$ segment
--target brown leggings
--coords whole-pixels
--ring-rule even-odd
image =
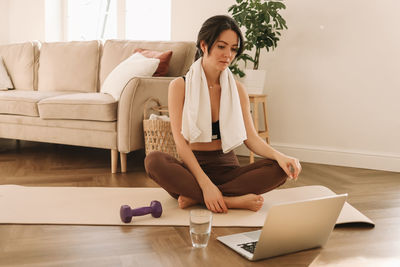
[[[225,154],[221,151],[193,151],[194,154],[203,170],[211,180],[217,186],[224,196],[238,196],[251,193],[260,194],[267,192],[285,183],[287,176],[276,161],[268,159],[264,159],[245,166],[240,166],[236,157],[232,151]],[[145,168],[148,175],[151,178],[168,192],[172,197],[177,198],[181,195],[194,199],[200,203],[204,203],[202,191],[196,179],[184,163],[167,154],[162,152],[154,151],[147,155],[145,159]]]

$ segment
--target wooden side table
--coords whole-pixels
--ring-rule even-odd
[[[270,143],[268,129],[267,120],[267,116],[266,103],[267,95],[261,94],[249,94],[249,98],[250,104],[253,104],[252,114],[255,128],[261,138],[265,139],[268,144]],[[262,104],[264,115],[263,113],[264,119],[264,126],[265,126],[263,131],[260,131],[259,122],[259,118],[258,105]],[[254,153],[250,151],[250,163],[254,163]]]

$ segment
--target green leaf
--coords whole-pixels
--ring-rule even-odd
[[[230,68],[234,71],[241,77],[238,62],[243,61],[246,65],[248,61],[255,63],[253,67],[257,68],[259,64],[260,49],[265,49],[268,51],[276,47],[282,30],[288,29],[286,22],[279,13],[281,10],[286,9],[286,5],[281,1],[257,0],[236,0],[236,4],[232,6],[227,10],[232,14],[232,16],[237,22],[240,27],[244,29],[244,35],[246,40],[244,43],[244,53],[240,56],[236,58]],[[255,53],[253,58],[245,52]]]
[[[276,9],[286,9],[286,6],[281,2],[275,2],[274,4]]]

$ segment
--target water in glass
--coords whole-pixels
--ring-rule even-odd
[[[211,231],[211,226],[212,214],[210,211],[206,210],[192,210],[190,213],[190,234],[192,242],[193,247],[200,248],[206,247],[207,246]]]

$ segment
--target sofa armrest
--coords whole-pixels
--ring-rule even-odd
[[[162,105],[167,105],[168,99],[168,89],[169,83],[177,77],[135,77],[130,80],[122,92],[118,107],[118,121],[117,125],[118,137],[118,151],[125,153],[144,148],[143,123],[143,114],[144,104],[148,98],[155,97],[159,99]]]

